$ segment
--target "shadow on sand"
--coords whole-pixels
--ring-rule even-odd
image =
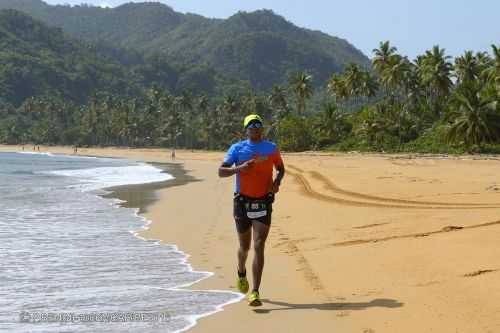
[[[347,302],[331,303],[309,304],[296,304],[279,301],[274,301],[267,299],[262,299],[263,304],[268,304],[275,305],[281,307],[266,309],[255,309],[254,312],[262,314],[268,313],[272,311],[289,310],[295,310],[306,309],[342,311],[349,310],[363,310],[369,308],[375,307],[394,308],[401,307],[405,304],[392,299],[375,299],[369,302],[365,302],[351,303]]]

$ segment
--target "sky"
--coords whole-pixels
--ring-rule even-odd
[[[321,31],[347,40],[368,56],[372,58],[372,50],[378,47],[381,41],[390,40],[400,53],[412,59],[436,45],[446,49],[446,53],[454,57],[463,54],[465,50],[482,51],[491,51],[491,44],[500,45],[500,1],[496,0],[343,0],[188,0],[160,0],[175,10],[184,13],[188,12],[214,18],[226,18],[240,11],[252,11],[265,8],[270,9],[298,26]],[[44,0],[51,4],[79,4],[83,2],[99,6],[115,6],[132,1],[112,0]]]

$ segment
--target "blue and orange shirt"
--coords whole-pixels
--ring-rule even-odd
[[[263,140],[258,143],[253,143],[249,139],[233,144],[229,149],[224,159],[224,164],[231,166],[234,164],[239,165],[254,158],[256,161],[252,168],[247,171],[240,171],[236,176],[236,188],[235,192],[247,196],[255,198],[262,197],[272,191],[273,175],[273,166],[283,165],[283,163],[279,150],[275,144],[267,140]]]

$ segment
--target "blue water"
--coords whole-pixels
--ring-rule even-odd
[[[206,272],[194,272],[186,262],[186,255],[173,246],[159,245],[157,241],[146,241],[135,236],[135,232],[145,226],[146,221],[137,214],[137,209],[119,207],[117,199],[102,198],[105,187],[125,184],[164,181],[173,177],[149,165],[127,160],[41,154],[0,153],[0,320],[0,331],[24,332],[173,332],[185,330],[192,326],[197,318],[218,311],[222,305],[239,300],[240,295],[227,291],[191,291],[178,289],[211,275]]]

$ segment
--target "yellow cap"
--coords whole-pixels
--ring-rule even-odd
[[[245,117],[244,122],[244,127],[245,129],[252,120],[256,120],[262,123],[263,123],[262,119],[259,115],[253,114]]]

